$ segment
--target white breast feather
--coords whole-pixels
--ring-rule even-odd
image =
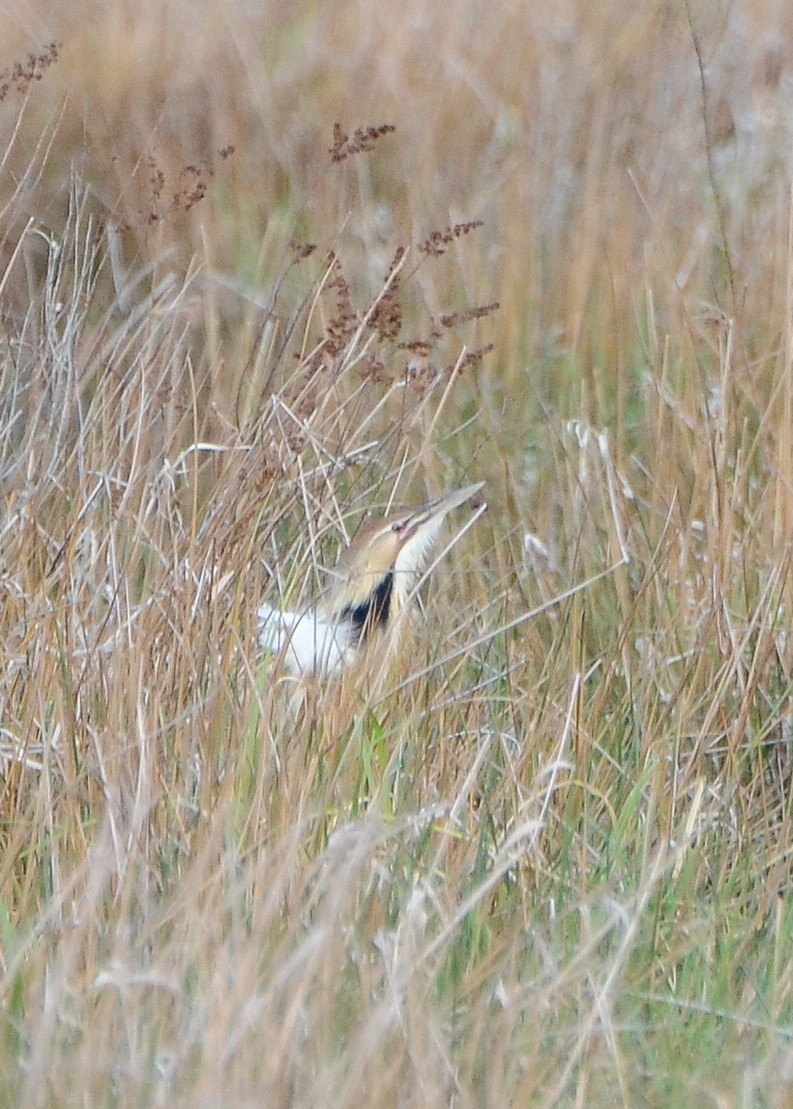
[[[332,624],[320,614],[312,610],[300,613],[287,610],[279,610],[265,604],[258,609],[259,623],[259,643],[264,651],[280,656],[282,664],[287,673],[299,677],[320,673],[329,677],[337,676],[341,670],[352,663],[354,655],[351,645],[351,629],[345,625]]]

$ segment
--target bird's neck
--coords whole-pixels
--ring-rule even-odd
[[[362,643],[369,639],[374,633],[387,627],[390,619],[394,615],[397,599],[393,571],[389,571],[366,598],[359,603],[346,605],[338,615],[339,622],[346,622],[351,626],[354,638],[357,643]]]

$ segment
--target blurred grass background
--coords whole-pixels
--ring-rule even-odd
[[[0,1096],[6,1105],[440,1105],[790,1105],[793,1076],[789,572],[793,468],[792,258],[793,10],[779,0],[703,3],[450,3],[104,2],[5,4],[0,62],[0,444],[2,613],[0,871]],[[377,700],[348,689],[336,711],[292,718],[255,647],[255,609],[262,597],[307,604],[358,520],[396,496],[414,502],[484,478],[489,508],[433,575],[408,651]],[[336,162],[334,135],[394,126]]]

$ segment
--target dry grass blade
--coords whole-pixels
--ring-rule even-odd
[[[24,0],[6,17],[0,69],[0,782],[0,1100],[7,1105],[419,1106],[783,1104],[793,1074],[792,829],[793,223],[791,204],[793,17],[785,4],[555,4],[401,3],[306,5],[209,0],[200,7],[52,0],[42,41],[28,40],[43,14]],[[340,552],[375,520],[484,480],[489,512],[457,508],[409,598],[415,625],[375,680],[311,692],[297,714],[257,642],[258,607],[317,612]]]

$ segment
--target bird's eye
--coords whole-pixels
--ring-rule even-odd
[[[395,522],[392,526],[391,530],[397,533],[402,530],[403,524],[400,522]]]

